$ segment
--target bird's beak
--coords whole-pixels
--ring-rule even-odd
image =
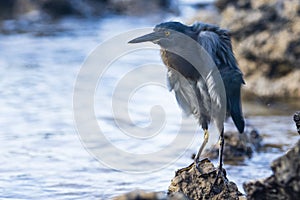
[[[162,39],[162,35],[158,32],[154,32],[147,34],[134,39],[128,42],[129,43],[138,43],[150,41],[154,43],[158,43],[157,42],[161,37]]]

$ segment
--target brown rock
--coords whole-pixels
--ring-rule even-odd
[[[223,170],[224,177],[219,176],[217,179],[217,173],[216,169],[212,163],[207,159],[203,159],[205,160],[201,160],[197,169],[194,164],[186,168],[177,171],[175,177],[173,178],[169,187],[169,194],[172,194],[178,192],[185,194],[188,198],[196,200],[205,199],[214,199],[212,200],[221,199],[234,200],[242,198],[242,194],[239,192],[237,187],[235,183],[229,181],[226,176],[226,172],[227,171]]]
[[[247,199],[262,199],[260,200],[268,199],[272,199],[276,200],[278,199],[282,200],[287,199],[299,199],[300,193],[300,139],[295,146],[291,149],[284,155],[276,160],[271,164],[271,168],[273,172],[271,176],[265,179],[261,180],[257,180],[248,182],[243,185],[245,191],[247,195]]]
[[[170,0],[154,0],[152,1],[144,0],[82,0],[78,1],[70,0],[10,0],[6,1],[0,1],[0,20],[7,19],[18,19],[23,17],[29,14],[33,11],[43,20],[52,19],[57,19],[62,18],[66,16],[87,17],[96,16],[100,16],[106,13],[114,13],[130,15],[147,15],[157,13],[162,11],[165,12],[178,12],[177,5]]]
[[[20,17],[25,15],[36,10],[37,10],[37,3],[31,0],[9,0],[5,1],[0,1],[0,20],[11,19]]]
[[[141,190],[134,190],[134,191],[118,196],[113,199],[116,200],[189,200],[184,194],[177,192],[172,194],[168,196],[161,192],[148,192]]]
[[[127,1],[119,0],[108,0],[108,6],[111,11],[128,15],[146,15],[156,13],[163,10],[166,11],[177,12],[177,7],[172,4],[171,0],[154,0],[150,1],[146,0],[125,0]]]
[[[141,199],[146,200],[156,200],[163,199],[163,194],[155,192],[148,192],[141,190],[136,190],[125,194],[114,198],[114,200],[137,200]]]
[[[261,147],[261,144],[262,138],[259,134],[257,130],[254,129],[249,132],[245,132],[242,134],[235,132],[225,132],[224,135],[225,142],[223,156],[224,154],[224,162],[237,164],[235,163],[237,163],[244,160],[246,158],[251,158],[254,151],[258,151]],[[208,157],[211,159],[216,159],[218,158],[219,150],[219,145],[218,145],[210,149],[205,152],[204,157]]]
[[[234,6],[238,8],[249,8],[247,7],[251,6],[251,0],[241,0],[237,1],[231,0],[218,0],[215,2],[215,6],[220,10],[224,10],[228,5]]]
[[[221,26],[229,29],[232,35],[233,45],[237,59],[246,79],[246,86],[242,88],[248,96],[256,96],[268,98],[284,98],[289,97],[296,98],[300,98],[300,77],[299,79],[300,70],[300,1],[296,0],[287,1],[275,0],[218,0],[216,3],[222,5],[222,17]]]
[[[295,122],[298,133],[300,134],[300,111],[299,111],[295,113],[293,118]]]

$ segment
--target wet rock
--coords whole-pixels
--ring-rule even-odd
[[[221,26],[229,29],[231,32],[235,53],[240,66],[245,76],[246,84],[244,88],[245,93],[248,97],[257,96],[270,99],[275,98],[285,98],[287,97],[300,98],[300,41],[300,1],[296,0],[287,1],[277,0],[218,0],[216,4],[222,11],[222,17]]]
[[[253,130],[246,132],[242,134],[235,132],[225,132],[224,135],[225,142],[224,149],[224,162],[231,163],[236,163],[242,161],[246,158],[251,158],[254,151],[258,151],[262,146],[262,138],[258,132],[257,130],[253,129]],[[206,150],[204,157],[208,157],[212,159],[216,159],[218,158],[219,150],[219,145],[215,145],[212,149]]]
[[[14,7],[16,0],[14,0],[9,1],[0,1],[0,19],[7,19],[12,18],[13,14]]]
[[[297,130],[300,135],[300,111],[296,112],[294,115],[294,119],[297,129]]]
[[[152,1],[142,0],[10,0],[8,1],[0,1],[0,33],[9,34],[32,32],[34,33],[39,32],[43,32],[37,35],[49,34],[39,30],[49,26],[52,28],[56,29],[55,25],[59,23],[63,18],[68,17],[68,18],[73,17],[83,19],[90,19],[103,16],[107,14],[146,15],[151,15],[168,13],[172,12],[177,13],[178,5],[172,0],[156,0]]]
[[[271,168],[273,173],[270,177],[260,180],[256,180],[248,182],[243,185],[245,191],[247,195],[247,199],[275,199],[273,200],[282,199],[299,199],[300,193],[300,139],[295,146],[291,149],[284,155],[276,160],[271,164]]]
[[[46,1],[42,4],[41,5],[42,10],[54,17],[56,18],[59,17],[66,15],[79,15],[80,13],[74,6],[73,8],[72,2],[71,2],[67,0],[50,0]]]
[[[229,0],[218,0],[215,2],[215,6],[221,11],[224,10],[228,5],[233,6],[239,8],[247,8],[251,7],[251,0],[241,0],[237,1]]]
[[[34,33],[43,31],[44,28],[56,29],[55,24],[58,20],[64,17],[70,17],[70,16],[83,18],[87,18],[95,16],[101,16],[105,11],[105,0],[11,0],[7,1],[1,1],[0,6],[0,32],[5,34],[18,33],[32,32]]]
[[[67,16],[85,17],[98,16],[102,15],[106,13],[114,13],[132,15],[141,14],[143,15],[152,14],[158,11],[177,11],[177,5],[171,0],[155,0],[151,1],[143,0],[79,0],[10,0],[8,1],[0,1],[0,19],[16,19],[21,16],[25,15],[33,11],[37,12],[46,19],[48,18],[57,19]]]
[[[190,200],[187,196],[180,192],[175,192],[173,193],[168,195],[167,200]]]
[[[136,190],[131,192],[130,192],[126,194],[122,195],[119,196],[114,198],[114,200],[141,200],[139,199],[148,200],[155,200],[164,199],[164,195],[162,193],[154,192],[148,192],[141,190]]]
[[[34,13],[37,9],[37,5],[34,1],[30,0],[8,0],[6,1],[0,1],[0,20],[15,19],[24,16],[24,14],[26,18],[26,15],[33,15]]]
[[[243,198],[242,194],[238,190],[236,184],[228,180],[226,176],[226,172],[227,171],[223,170],[224,177],[220,176],[219,175],[217,179],[217,173],[216,169],[213,165],[208,159],[203,159],[205,160],[201,160],[197,169],[194,164],[186,168],[177,171],[175,176],[172,180],[168,190],[169,194],[172,194],[178,192],[185,194],[188,198],[196,200],[203,199],[229,199],[227,200],[236,199],[241,199]]]
[[[53,18],[60,18],[66,16],[79,16],[83,17],[98,16],[104,13],[107,0],[86,0],[82,1],[74,0],[42,0],[44,1],[40,1],[39,6],[42,11],[48,14]]]
[[[154,0],[150,1],[146,0],[125,0],[127,1],[119,0],[109,0],[108,3],[108,8],[112,11],[119,14],[134,15],[145,15],[152,14],[163,11],[168,11],[177,13],[178,11],[176,6],[173,2],[172,0]]]
[[[114,198],[114,200],[190,200],[183,194],[178,192],[168,196],[165,194],[161,192],[148,192],[141,190],[137,190],[124,194]]]

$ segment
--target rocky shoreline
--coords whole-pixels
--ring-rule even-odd
[[[175,174],[175,176],[172,180],[168,190],[168,194],[178,193],[182,193],[190,199],[225,199],[232,200],[244,198],[242,194],[238,189],[235,183],[231,181],[229,181],[226,175],[226,171],[224,168],[221,176],[218,176],[218,171],[214,166],[209,159],[205,159],[200,161],[197,167],[193,164],[183,169],[178,170]]]
[[[245,199],[254,200],[271,199],[275,200],[286,199],[297,199],[300,195],[300,141],[300,139],[296,144],[283,155],[272,162],[271,167],[273,174],[266,178],[259,180],[250,180],[242,185],[246,194],[242,194],[238,189],[235,183],[230,181],[226,176],[226,170],[223,169],[224,178],[218,177],[216,180],[217,174],[216,169],[209,159],[202,160],[197,168],[193,164],[176,172],[174,177],[171,181],[167,194],[163,192],[149,192],[138,190],[113,198],[116,200],[180,200],[219,199],[225,199],[240,200]],[[235,152],[242,144],[246,143],[246,146],[261,144],[259,133],[251,131],[248,135],[246,140],[239,140],[239,142],[233,143],[227,137],[225,141],[225,146],[227,143],[227,154],[231,155],[230,159],[234,159]],[[297,128],[300,117],[300,111],[294,114],[294,118]],[[250,138],[256,138],[255,142]],[[232,148],[233,144],[236,144],[234,149]],[[247,152],[241,155],[247,156]]]
[[[245,76],[246,84],[243,88],[244,98],[248,99],[255,98],[263,98],[268,100],[292,98],[300,99],[300,91],[300,2],[296,0],[287,1],[275,0],[217,0],[216,5],[219,10],[218,14],[214,9],[212,14],[198,17],[208,22],[217,23],[231,31],[233,46],[239,65]],[[159,199],[227,199],[295,199],[300,196],[300,165],[300,140],[299,142],[284,155],[273,162],[271,166],[273,174],[265,179],[249,181],[243,185],[246,194],[242,195],[234,183],[227,179],[225,170],[225,178],[219,181],[218,189],[211,193],[211,187],[216,177],[215,167],[207,158],[201,162],[200,170],[192,166],[185,170],[179,170],[171,182],[168,196],[166,192],[148,192],[140,190],[134,191],[115,198],[116,200]],[[140,16],[146,14],[139,9],[147,4],[148,14],[162,11],[177,12],[171,0],[138,1],[130,0],[126,1],[110,0],[88,0],[84,1],[64,0],[12,0],[0,2],[0,30],[1,34],[21,33],[33,28],[38,23],[53,23],[57,20],[67,16],[83,18],[100,17],[108,13]],[[250,158],[253,152],[263,148],[261,136],[255,129],[242,136],[231,132],[225,132],[225,162],[242,162],[246,158]],[[216,158],[218,154],[218,149],[214,148],[205,155],[212,159]],[[298,133],[300,134],[300,115],[298,111],[294,117]]]
[[[247,195],[247,199],[251,200],[262,199],[298,199],[300,195],[300,182],[299,184],[300,174],[299,170],[300,166],[300,139],[297,144],[284,155],[277,159],[271,164],[271,168],[273,173],[271,176],[261,180],[255,180],[244,183],[243,187]]]

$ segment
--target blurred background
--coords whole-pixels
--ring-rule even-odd
[[[181,158],[160,171],[141,174],[131,174],[112,169],[94,159],[83,147],[77,134],[73,119],[72,103],[74,84],[82,63],[92,50],[102,42],[126,31],[138,28],[152,27],[159,23],[172,20],[190,24],[197,20],[218,25],[230,30],[235,54],[247,84],[243,88],[243,106],[247,127],[255,128],[263,138],[264,150],[253,153],[252,157],[237,165],[225,164],[229,178],[236,183],[242,192],[242,182],[252,179],[265,177],[271,173],[269,166],[270,162],[282,154],[299,139],[292,118],[293,113],[300,108],[300,2],[296,0],[285,1],[281,0],[145,0],[7,0],[0,2],[0,140],[0,199],[106,199],[137,188],[153,191],[166,191],[175,170],[188,164],[192,161],[190,157],[198,148],[200,141],[194,142]],[[136,152],[138,143],[127,138],[120,138],[116,132],[120,131],[109,114],[112,91],[123,73],[135,69],[144,63],[161,63],[158,51],[151,50],[134,54],[116,63],[103,79],[96,96],[96,117],[109,138],[126,151]],[[164,137],[173,139],[181,113],[172,95],[165,91],[148,88],[140,93],[135,99],[130,111],[133,118],[142,125],[149,123],[149,109],[158,103],[163,94],[170,117],[170,127],[163,131]],[[156,143],[142,146],[146,151],[167,147],[163,140]],[[236,131],[230,120],[226,125],[226,130]],[[146,70],[138,76],[150,76]],[[141,165],[149,165],[157,160],[146,163],[134,163]],[[199,129],[199,141],[203,138]]]

